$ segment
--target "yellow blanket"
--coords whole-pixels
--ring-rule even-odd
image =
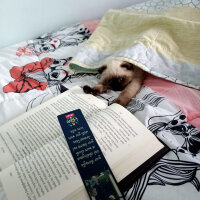
[[[70,66],[75,69],[83,71],[94,72],[101,65],[105,63],[108,58],[117,57],[137,65],[146,71],[157,76],[179,83],[200,89],[200,11],[197,9],[189,7],[175,7],[165,11],[149,14],[129,9],[115,10],[110,10],[106,13],[95,31],[86,44],[72,61]]]

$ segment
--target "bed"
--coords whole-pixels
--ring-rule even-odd
[[[196,89],[172,82],[156,76],[148,74],[140,91],[126,108],[134,115],[151,131],[170,148],[170,152],[157,162],[150,170],[134,183],[130,189],[125,192],[126,199],[134,200],[157,199],[199,199],[200,195],[200,93],[199,89]],[[99,74],[74,72],[69,66],[70,62],[83,46],[85,42],[89,39],[98,25],[100,20],[91,20],[75,24],[69,27],[65,27],[51,33],[46,33],[35,39],[26,41],[4,48],[0,50],[0,125],[1,125],[40,104],[54,97],[76,85],[82,86],[87,85],[95,85],[99,79]],[[200,8],[200,2],[197,0],[172,0],[168,1],[154,0],[139,4],[134,5],[128,9],[142,10],[148,13],[176,6],[180,7],[185,6]],[[108,93],[103,94],[98,97],[103,100],[109,105],[117,96],[118,92],[109,91]],[[5,200],[7,199],[2,186],[0,182],[0,200]]]

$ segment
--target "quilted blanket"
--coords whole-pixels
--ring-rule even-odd
[[[72,61],[71,67],[78,70],[89,71],[95,71],[100,65],[105,63],[107,58],[117,57],[132,63],[138,66],[144,70],[156,76],[170,80],[177,83],[200,89],[200,59],[199,55],[200,51],[200,39],[199,35],[200,29],[200,12],[198,9],[189,7],[175,7],[164,11],[152,13],[151,14],[129,9],[115,10],[111,10],[106,13],[95,31],[86,44]]]

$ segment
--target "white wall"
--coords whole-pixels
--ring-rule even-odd
[[[146,0],[0,0],[0,48],[5,46],[29,39],[34,38],[46,32],[52,31],[57,29],[60,27],[74,23],[84,20],[101,18],[107,9],[112,8],[123,8],[139,2],[143,2]]]

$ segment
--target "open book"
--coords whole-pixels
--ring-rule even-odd
[[[131,113],[121,106],[117,104],[113,104],[109,107],[101,100],[91,95],[84,94],[81,88],[75,87],[67,91],[24,114],[0,127],[0,180],[7,196],[8,200],[34,200],[38,199],[43,200],[79,200],[77,199],[86,200],[89,198],[84,187],[71,155],[57,118],[58,115],[77,109],[81,109],[103,153],[117,180],[123,188],[125,187],[129,176],[131,173],[133,178],[139,174],[142,165],[142,170],[150,159],[154,158],[157,155],[163,154],[166,150],[163,144],[134,117]]]

